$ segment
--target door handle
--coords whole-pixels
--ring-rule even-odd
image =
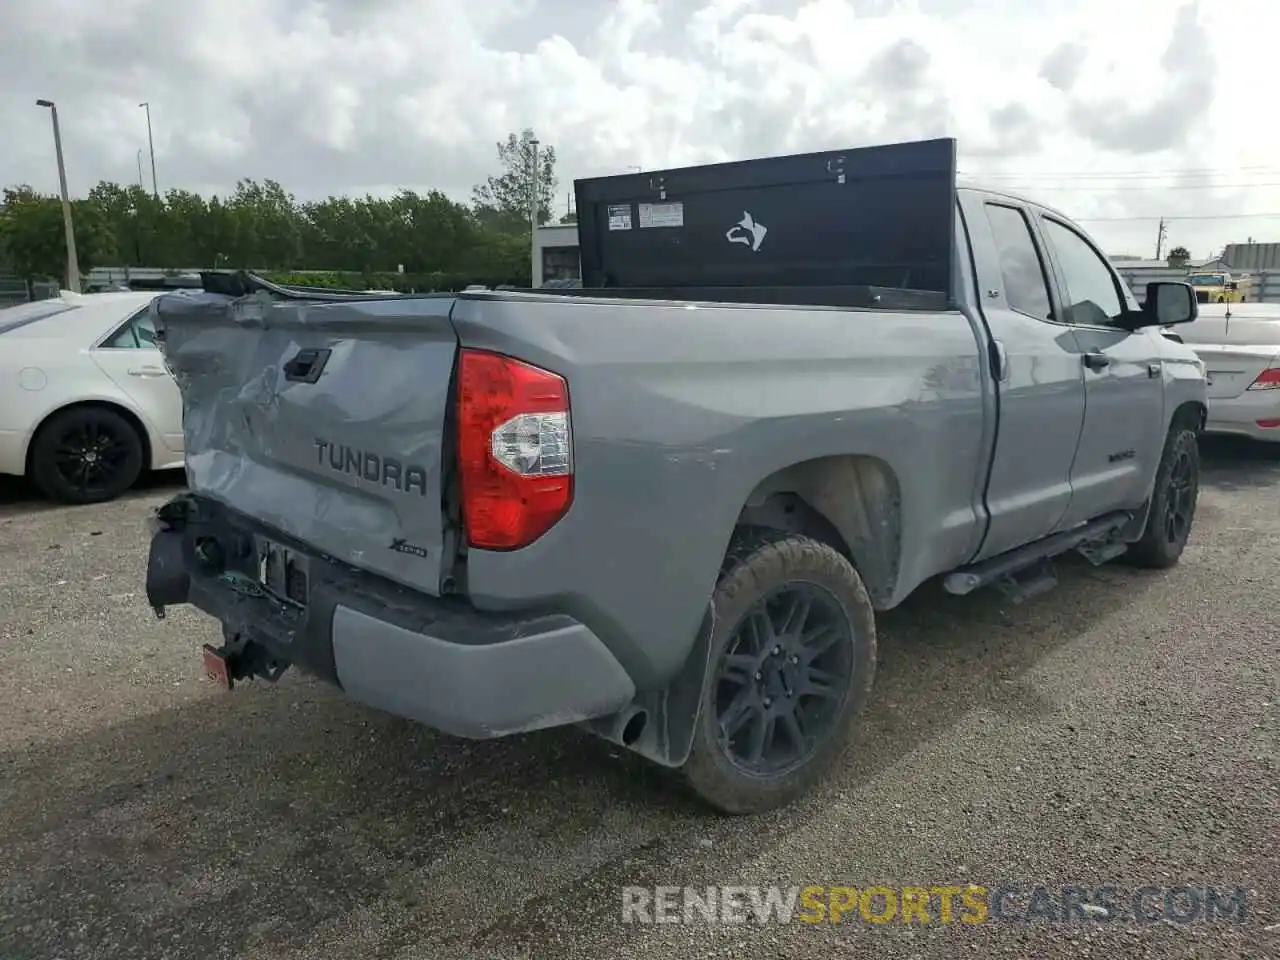
[[[991,347],[993,375],[997,382],[1008,382],[1010,371],[1007,350],[1003,342],[998,339],[991,339]]]
[[[155,367],[144,367],[140,368],[133,368],[128,370],[129,376],[142,377],[158,377],[165,376],[166,372],[164,369]]]
[[[292,382],[313,383],[317,382],[332,352],[330,349],[302,349],[293,358],[284,364],[285,379]]]
[[[1148,378],[1154,378],[1159,377],[1162,371],[1162,364],[1158,362],[1148,363]]]
[[[1099,371],[1110,365],[1110,358],[1104,354],[1099,352],[1091,352],[1083,355],[1082,359],[1085,366],[1092,371]]]

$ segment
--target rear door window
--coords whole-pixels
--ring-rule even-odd
[[[1039,320],[1050,320],[1051,308],[1046,275],[1026,218],[1022,210],[1001,204],[987,203],[985,209],[997,249],[1005,292],[1005,300],[1012,309]]]
[[[118,349],[138,349],[155,348],[155,333],[150,314],[149,304],[134,314],[109,338],[101,344],[103,348]]]

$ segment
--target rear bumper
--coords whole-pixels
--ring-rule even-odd
[[[630,677],[600,639],[584,624],[555,612],[523,616],[482,614],[458,600],[431,598],[338,563],[312,555],[273,532],[270,538],[298,551],[307,570],[308,598],[303,608],[257,590],[250,569],[257,557],[252,544],[261,531],[239,519],[224,515],[203,517],[157,532],[152,539],[147,578],[148,598],[157,607],[187,602],[221,621],[227,636],[240,636],[262,646],[271,656],[337,685],[355,701],[461,737],[490,738],[572,723],[616,713],[632,701],[636,692]],[[222,547],[227,575],[196,555],[196,538],[215,538]]]
[[[1226,434],[1248,437],[1256,440],[1280,442],[1280,390],[1260,390],[1256,391],[1246,391],[1235,398],[1209,399],[1205,433]]]

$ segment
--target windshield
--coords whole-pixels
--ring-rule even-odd
[[[24,304],[0,310],[0,334],[25,326],[76,308],[62,300],[52,299]]]
[[[1225,285],[1225,276],[1220,274],[1200,274],[1190,276],[1187,282],[1194,286],[1210,286],[1221,287]]]

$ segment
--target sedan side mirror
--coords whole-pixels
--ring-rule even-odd
[[[1194,289],[1190,284],[1174,281],[1157,281],[1146,284],[1146,298],[1141,311],[1143,317],[1140,325],[1153,325],[1166,326],[1192,322],[1198,318],[1198,305]]]

